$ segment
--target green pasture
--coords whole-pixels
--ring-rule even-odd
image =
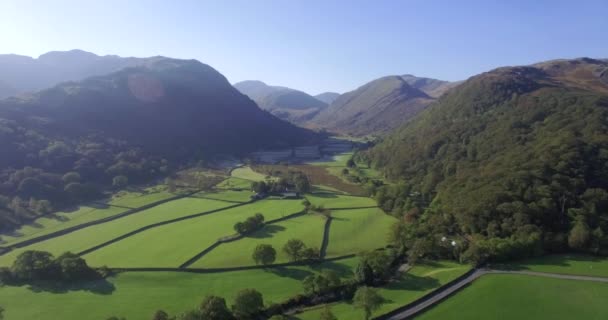
[[[205,296],[211,294],[225,297],[229,306],[237,291],[246,288],[254,288],[263,294],[265,303],[279,302],[302,291],[301,280],[312,273],[328,269],[335,270],[345,278],[350,277],[356,264],[356,259],[347,259],[338,261],[325,263],[310,267],[289,267],[222,273],[199,274],[175,272],[129,272],[120,274],[106,282],[86,283],[70,289],[62,288],[45,288],[24,286],[18,287],[0,286],[0,304],[5,310],[5,320],[57,319],[67,320],[98,319],[102,320],[114,315],[126,318],[130,320],[148,320],[156,310],[162,309],[173,315],[196,307]]]
[[[510,319],[549,319],[553,320],[568,319],[608,319],[608,305],[605,301],[608,296],[608,285],[604,283],[598,283],[520,275],[501,275],[486,275],[476,281],[462,291],[421,315],[418,319],[424,320],[439,319]]]
[[[337,256],[369,250],[373,250],[388,245],[388,233],[392,224],[397,220],[393,217],[388,215],[376,208],[370,209],[336,210],[332,211],[332,220],[329,235],[329,242],[327,252],[327,257]]]
[[[295,218],[283,221],[279,223],[267,225],[260,230],[242,239],[232,242],[222,244],[210,252],[192,265],[193,268],[211,268],[230,267],[254,265],[251,255],[255,247],[259,244],[271,244],[277,252],[277,257],[275,263],[289,262],[288,258],[282,250],[283,245],[290,239],[301,239],[307,246],[312,247],[320,248],[322,243],[325,220],[325,218],[317,215],[309,214]]]
[[[608,277],[608,258],[588,255],[583,255],[571,254],[569,255],[564,254],[560,255],[551,255],[529,259],[504,265],[496,266],[502,268],[520,270],[525,270],[539,272],[593,276]]]
[[[251,169],[251,167],[246,166],[244,167],[237,168],[233,170],[232,169],[231,175],[232,177],[253,181],[260,181],[265,180],[266,176],[260,173],[256,172]]]
[[[236,222],[243,221],[256,213],[262,213],[268,221],[301,211],[303,207],[299,200],[263,200],[254,203],[179,222],[157,227],[132,236],[83,256],[91,266],[107,265],[111,267],[177,267],[208,247],[220,238],[234,234],[233,226]]]
[[[346,208],[369,207],[373,207],[378,205],[373,199],[366,197],[360,197],[338,194],[330,192],[316,192],[311,194],[306,194],[306,198],[314,205],[318,206],[322,206],[326,208]]]
[[[16,256],[20,253],[26,250],[42,250],[50,252],[56,255],[66,251],[79,252],[137,229],[151,224],[185,216],[221,208],[232,204],[221,201],[193,198],[184,198],[173,201],[115,220],[86,228],[55,238],[38,243],[22,248],[14,250],[0,257],[0,266],[10,265]]]
[[[227,190],[210,190],[212,191],[207,191],[195,194],[193,197],[197,197],[218,200],[223,201],[234,202],[238,202],[242,203],[250,201],[251,199],[252,192],[248,190],[239,191]]]
[[[123,212],[129,210],[128,208],[135,208],[166,199],[175,196],[159,188],[149,188],[142,192],[136,192],[122,191],[116,194],[105,204],[90,204],[80,206],[74,210],[56,212],[39,218],[28,224],[24,225],[10,233],[0,234],[2,241],[2,245],[8,245],[16,243],[84,223],[109,217]]]

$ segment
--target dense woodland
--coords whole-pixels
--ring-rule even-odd
[[[608,80],[600,76],[608,71],[608,62],[588,59],[571,61],[557,61],[530,67],[502,68],[472,78],[446,95],[410,123],[405,125],[369,151],[356,155],[359,161],[370,162],[383,171],[387,178],[395,183],[374,189],[376,200],[385,211],[402,218],[402,222],[393,230],[393,240],[407,251],[412,259],[427,256],[450,256],[477,263],[569,250],[577,250],[608,255],[608,144]]]
[[[102,191],[148,181],[160,177],[185,164],[211,160],[218,154],[240,155],[260,148],[279,147],[317,141],[318,136],[309,131],[295,127],[259,109],[251,100],[234,89],[221,74],[210,67],[199,62],[164,58],[151,58],[145,66],[126,69],[109,75],[92,78],[76,83],[65,83],[29,96],[0,101],[0,210],[0,229],[9,229],[37,216],[76,203],[98,197]]]

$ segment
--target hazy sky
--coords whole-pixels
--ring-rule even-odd
[[[15,53],[37,57],[46,51],[78,48],[100,54],[117,54],[123,56],[141,56],[162,55],[180,58],[195,58],[216,68],[232,82],[257,78],[271,84],[288,86],[315,94],[325,91],[347,92],[379,76],[408,73],[448,80],[458,80],[499,66],[525,64],[556,58],[571,58],[583,56],[608,58],[608,0],[590,1],[513,1],[465,1],[301,0],[197,1],[111,0],[0,0],[0,53]]]

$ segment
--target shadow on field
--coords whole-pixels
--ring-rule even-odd
[[[338,194],[334,193],[321,191],[322,192],[315,192],[311,193],[316,197],[323,198],[338,198]]]
[[[411,274],[405,274],[399,281],[391,283],[384,289],[391,290],[402,290],[423,291],[430,290],[441,286],[440,280],[430,277],[424,277],[418,276]]]
[[[522,271],[530,270],[529,265],[555,266],[566,267],[570,267],[572,262],[582,262],[595,263],[605,261],[605,258],[590,255],[568,254],[560,254],[558,255],[549,255],[536,258],[531,258],[511,263],[493,264],[490,267],[501,270]]]
[[[312,272],[305,270],[295,268],[285,267],[274,267],[276,268],[272,268],[266,269],[266,270],[278,276],[291,278],[297,280],[302,280],[308,276],[312,274]]]
[[[84,291],[104,295],[112,294],[115,289],[114,284],[102,278],[101,280],[89,281],[71,284],[49,281],[40,281],[28,285],[28,289],[34,292],[48,292],[58,294],[67,293],[73,291]]]
[[[318,272],[321,272],[325,270],[330,270],[335,272],[341,277],[347,277],[352,276],[353,273],[350,267],[341,263],[333,261],[327,261],[322,263],[310,265],[310,268]]]
[[[286,228],[282,226],[273,224],[268,224],[258,231],[250,235],[248,235],[248,237],[253,238],[271,238],[276,233],[281,232],[286,230]]]

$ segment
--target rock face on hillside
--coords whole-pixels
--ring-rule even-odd
[[[499,68],[473,77],[450,91],[410,122],[402,126],[367,154],[372,162],[390,178],[403,184],[382,194],[380,201],[385,210],[397,213],[409,210],[413,204],[432,207],[416,226],[426,234],[463,235],[472,241],[468,256],[477,258],[518,256],[532,254],[540,249],[557,250],[571,249],[604,252],[607,241],[608,185],[608,84],[605,80],[608,64],[605,60],[583,59],[550,61],[528,66]]]
[[[328,107],[308,122],[309,126],[352,135],[365,135],[386,133],[407,121],[435,100],[424,92],[412,86],[400,76],[390,76],[375,80],[355,90],[341,95]]]
[[[259,107],[270,112],[280,118],[289,121],[293,123],[300,124],[314,117],[318,112],[327,107],[326,103],[311,96],[304,92],[284,87],[274,86],[270,86],[260,81],[244,81],[234,84],[234,85],[240,92],[248,96],[257,103]]]

